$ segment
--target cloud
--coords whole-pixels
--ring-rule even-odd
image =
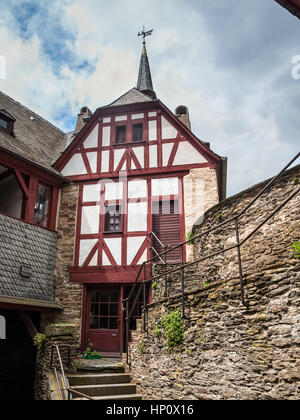
[[[214,152],[229,157],[229,195],[272,175],[299,150],[299,81],[292,78],[292,57],[299,54],[299,21],[273,2],[267,2],[242,0],[234,3],[223,0],[198,1],[166,0],[139,1],[133,0],[108,2],[103,0],[55,0],[51,2],[32,0],[13,0],[3,4],[0,20],[0,55],[5,57],[7,65],[7,79],[0,81],[0,89],[67,131],[74,129],[77,111],[85,104],[94,110],[111,102],[136,84],[141,47],[137,33],[145,23],[148,30],[154,26],[153,36],[148,39],[148,51],[155,90],[159,98],[172,110],[182,103],[189,107],[193,130],[202,140],[209,141]]]

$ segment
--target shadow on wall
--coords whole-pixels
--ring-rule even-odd
[[[6,325],[5,339],[0,339],[0,399],[4,401],[21,400],[33,400],[34,392],[35,367],[36,353],[33,343],[17,311],[0,310],[0,323],[3,328],[3,318],[4,320],[4,328]],[[33,314],[35,321],[38,322],[39,314]],[[4,330],[0,328],[0,334]]]

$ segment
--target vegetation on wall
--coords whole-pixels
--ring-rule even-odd
[[[180,310],[176,309],[169,313],[164,316],[163,320],[156,324],[153,333],[159,339],[162,335],[164,339],[164,344],[167,349],[170,350],[179,345],[183,342],[184,331],[183,326],[183,320],[181,316]]]
[[[298,241],[297,241],[293,243],[292,248],[294,249],[295,253],[295,258],[300,259],[300,242]]]
[[[36,334],[33,340],[35,348],[36,346],[39,351],[42,349],[42,348],[47,339],[47,335],[45,334],[40,333]]]

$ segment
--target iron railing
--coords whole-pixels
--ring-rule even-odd
[[[61,400],[71,400],[73,394],[82,398],[90,400],[94,400],[96,399],[71,388],[68,380],[65,375],[65,372],[61,355],[59,347],[66,348],[68,349],[68,365],[70,368],[71,362],[71,347],[67,344],[63,344],[59,345],[57,344],[53,344],[51,349],[51,353],[50,368],[54,370],[56,380],[60,395]],[[56,352],[59,364],[62,380],[62,385],[59,378],[58,370],[54,364],[54,353]]]
[[[244,306],[248,308],[249,304],[247,297],[247,293],[245,293],[245,283],[243,277],[243,271],[241,253],[241,247],[263,226],[292,199],[300,192],[300,188],[297,189],[277,207],[254,229],[242,240],[240,240],[239,220],[267,190],[271,188],[276,182],[299,157],[299,152],[275,177],[268,182],[265,186],[251,201],[245,208],[236,215],[212,228],[207,230],[192,238],[173,247],[165,247],[162,243],[161,245],[165,248],[163,252],[159,254],[157,253],[141,265],[139,271],[128,298],[122,301],[126,303],[123,306],[126,313],[125,320],[126,326],[125,330],[126,334],[125,344],[126,348],[126,358],[127,364],[130,364],[128,351],[129,347],[129,320],[134,310],[142,290],[144,291],[144,308],[143,312],[144,326],[144,330],[146,330],[146,303],[145,299],[146,293],[146,286],[161,278],[161,274],[152,277],[152,268],[150,269],[150,275],[147,279],[147,272],[146,268],[148,263],[152,267],[152,265],[158,258],[162,261],[165,267],[163,274],[165,278],[165,291],[164,296],[168,298],[168,288],[167,281],[170,274],[181,271],[181,312],[182,318],[185,318],[185,272],[186,268],[200,263],[206,260],[225,253],[234,249],[237,249],[237,256],[240,288],[241,292],[241,301]],[[188,244],[230,224],[234,222],[236,240],[235,244],[224,249],[215,252],[190,262],[185,263],[184,256],[184,247]],[[181,251],[181,257],[180,266],[171,269],[167,269],[167,254],[179,248]],[[129,311],[129,300],[133,294],[137,287],[138,289],[134,301]],[[143,273],[143,280],[139,281],[141,273]],[[150,237],[155,234],[151,232]]]

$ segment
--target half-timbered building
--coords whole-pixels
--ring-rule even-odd
[[[128,295],[143,262],[163,251],[165,246],[175,245],[183,241],[201,214],[226,196],[226,160],[212,151],[209,144],[201,140],[192,132],[188,108],[180,104],[174,113],[158,99],[153,87],[149,62],[144,41],[137,85],[110,104],[99,108],[93,113],[86,107],[81,108],[74,133],[66,134],[4,94],[0,94],[0,233],[1,237],[0,288],[0,313],[10,318],[17,330],[20,326],[16,319],[20,319],[32,335],[49,323],[72,321],[78,328],[78,345],[83,351],[90,341],[96,349],[107,355],[121,354],[124,347],[124,314],[121,303]],[[193,258],[185,248],[183,256],[176,250],[168,255],[167,263]],[[130,328],[135,329],[144,299],[143,295],[130,320]],[[151,300],[151,288],[145,291],[145,299]]]
[[[211,150],[209,145],[196,137],[191,130],[188,107],[178,106],[174,115],[157,97],[153,87],[146,46],[144,41],[137,85],[109,105],[99,108],[92,115],[87,108],[82,108],[77,125],[82,127],[55,165],[55,169],[78,186],[78,205],[73,265],[69,267],[69,281],[83,285],[82,334],[82,347],[86,346],[90,340],[99,351],[121,353],[123,345],[123,315],[121,309],[121,301],[127,297],[132,284],[136,279],[140,265],[154,255],[163,252],[163,246],[173,246],[185,240],[186,234],[191,229],[199,214],[225,197],[226,179],[226,161]],[[168,255],[168,262],[178,262],[181,257],[179,248]],[[135,329],[135,318],[140,316],[139,305],[129,323]],[[184,259],[188,258],[185,251]],[[147,299],[151,298],[149,291]]]

